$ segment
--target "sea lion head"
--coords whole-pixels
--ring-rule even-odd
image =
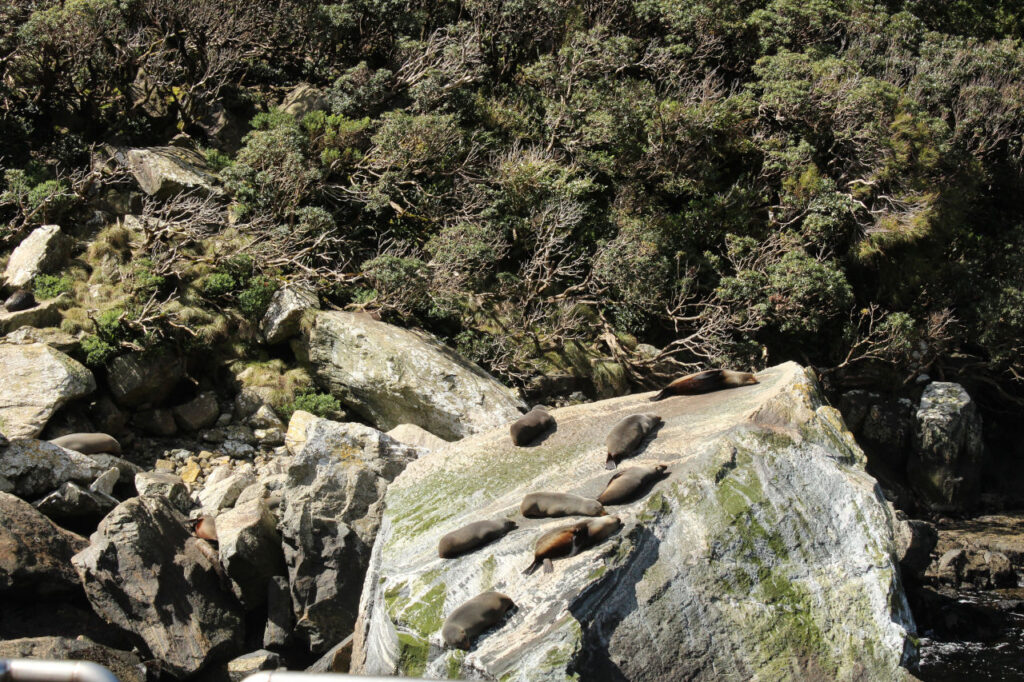
[[[470,650],[471,643],[465,629],[461,626],[449,623],[445,625],[443,633],[444,640],[450,645],[463,650]]]

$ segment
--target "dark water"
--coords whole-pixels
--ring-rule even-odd
[[[1024,681],[1024,588],[1018,588],[983,591],[964,591],[933,596],[932,606],[940,607],[927,617],[929,627],[921,627],[919,678],[925,682],[1002,681]]]

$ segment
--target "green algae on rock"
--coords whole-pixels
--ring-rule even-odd
[[[669,462],[671,475],[642,500],[608,508],[624,520],[622,531],[600,545],[557,563],[553,573],[522,576],[537,535],[558,525],[559,520],[528,520],[483,552],[443,561],[435,553],[437,537],[473,519],[512,514],[526,491],[557,490],[595,497],[605,485],[603,443],[609,424],[648,407],[645,394],[554,410],[560,429],[537,447],[517,452],[503,427],[474,436],[412,462],[392,484],[363,592],[353,657],[354,671],[378,674],[418,671],[424,676],[521,680],[722,678],[801,679],[805,677],[895,679],[914,655],[913,628],[894,559],[893,518],[874,481],[863,471],[864,459],[835,410],[823,405],[816,382],[801,368],[791,363],[762,371],[759,385],[700,396],[673,397],[657,405],[666,426],[636,455],[639,462]],[[455,658],[444,649],[438,625],[448,611],[478,593],[493,588],[508,594],[519,606],[509,619],[480,637],[465,657]]]

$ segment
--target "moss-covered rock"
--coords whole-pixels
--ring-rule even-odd
[[[873,480],[863,471],[864,459],[835,409],[823,405],[817,385],[800,366],[789,364],[764,370],[757,385],[699,396],[676,397],[651,405],[644,394],[554,410],[559,429],[536,448],[514,448],[504,427],[469,438],[412,462],[388,489],[386,510],[365,583],[353,654],[354,671],[383,674],[420,672],[427,677],[478,677],[509,680],[726,678],[731,679],[895,679],[913,654],[913,626],[894,562],[893,519]],[[625,522],[621,531],[603,544],[554,564],[554,573],[524,576],[538,534],[566,523],[566,519],[523,519],[515,514],[525,492],[550,489],[596,497],[610,476],[603,468],[605,435],[618,418],[652,410],[664,418],[665,425],[635,459],[670,462],[670,475],[641,500],[607,509]],[[445,616],[472,596],[491,589],[507,593],[519,607],[508,620],[481,636],[464,657],[445,649],[439,630]],[[453,560],[439,559],[435,550],[440,536],[474,519],[516,515],[520,527],[482,550]]]

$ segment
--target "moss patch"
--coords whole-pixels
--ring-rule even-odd
[[[400,651],[398,668],[400,675],[408,677],[420,677],[425,672],[429,651],[429,643],[427,639],[406,633],[398,633]]]

